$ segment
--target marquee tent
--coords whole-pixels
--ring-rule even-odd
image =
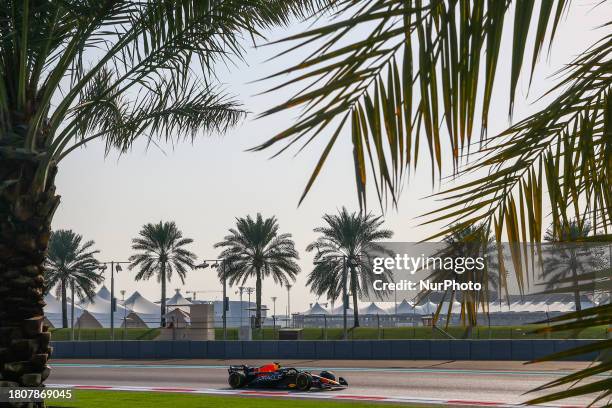
[[[168,310],[172,310],[177,308],[181,309],[184,313],[190,313],[189,305],[193,303],[188,300],[181,294],[180,289],[175,289],[176,293],[169,299],[165,302],[167,306],[174,306]]]
[[[47,320],[47,324],[51,324],[50,328],[61,328],[63,324],[62,323],[62,308],[61,301],[48,292],[44,299],[46,304],[43,310],[44,310],[45,316]],[[67,304],[67,308],[68,326],[70,326],[71,312],[71,304],[69,301]],[[80,316],[82,312],[81,308],[75,305],[75,321]],[[76,327],[76,321],[75,324]]]
[[[110,314],[111,306],[110,297],[105,299],[108,290],[103,286],[93,299],[91,301],[85,300],[79,306],[90,314],[105,328],[110,327]],[[114,324],[116,328],[121,326],[125,316],[129,313],[124,306],[117,304],[116,306],[116,310],[113,315],[114,317]]]
[[[145,324],[148,327],[158,327],[160,323],[160,315],[161,311],[159,306],[145,298],[137,291],[124,301],[124,306],[130,312],[128,317],[136,321],[132,315],[138,316],[138,320]],[[130,322],[128,322],[128,327],[132,327]]]
[[[412,305],[405,299],[402,302],[397,305],[397,314],[414,314],[414,309]],[[388,309],[388,313],[393,314],[395,314],[395,306],[392,306],[392,307]]]
[[[344,306],[340,305],[339,306],[333,309],[332,312],[333,315],[343,315],[343,307]],[[347,314],[349,315],[353,314],[353,309],[349,307],[348,309],[347,307]]]
[[[386,315],[387,313],[386,311],[381,308],[373,302],[367,306],[363,308],[359,311],[360,314],[365,315]]]
[[[330,313],[325,309],[324,309],[318,302],[313,305],[303,314],[307,315],[327,315]]]
[[[423,315],[427,315],[435,313],[436,310],[438,305],[429,301],[425,303],[420,305],[415,306],[415,312],[418,314]]]

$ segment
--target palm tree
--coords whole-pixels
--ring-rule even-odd
[[[312,291],[319,296],[324,295],[335,301],[342,292],[345,281],[348,277],[353,301],[354,327],[359,327],[358,299],[362,296],[367,294],[375,279],[384,279],[386,275],[378,275],[373,272],[373,255],[390,252],[376,241],[393,238],[393,231],[380,228],[384,221],[381,217],[375,217],[370,213],[366,214],[354,212],[350,214],[344,206],[338,214],[325,214],[323,218],[326,226],[314,228],[314,232],[321,234],[315,241],[307,246],[306,250],[310,252],[316,249],[313,271],[309,274],[308,281]]]
[[[271,276],[275,283],[286,286],[295,281],[296,276],[300,271],[299,265],[295,262],[299,257],[290,233],[279,233],[279,225],[275,216],[264,219],[259,212],[254,220],[251,216],[236,219],[236,229],[232,228],[222,241],[215,244],[215,248],[224,248],[220,255],[225,267],[224,271],[231,287],[236,283],[244,285],[249,278],[256,278],[256,318],[255,327],[260,328],[262,323],[261,319],[262,297],[262,284],[265,277]]]
[[[453,269],[439,267],[432,270],[425,279],[434,282],[443,282],[447,280],[453,280],[459,283],[466,283],[471,282],[481,284],[482,290],[467,290],[459,292],[452,288],[446,289],[434,315],[434,324],[438,321],[440,313],[446,313],[446,327],[450,324],[453,302],[458,299],[461,304],[461,319],[463,324],[467,324],[470,328],[477,325],[479,310],[488,314],[488,303],[490,292],[496,292],[501,300],[505,273],[500,268],[499,256],[503,256],[503,248],[499,248],[496,244],[488,229],[482,224],[478,224],[450,233],[443,240],[444,245],[432,256],[445,259],[473,259],[482,258],[484,262],[482,267],[474,265],[463,267],[463,273],[458,273]],[[423,290],[419,295],[419,300],[426,298],[431,294],[432,290]],[[443,304],[444,300],[448,300],[448,309],[443,311]]]
[[[0,358],[0,374],[4,380],[39,385],[49,375],[43,364],[25,364],[20,340],[37,341],[40,347],[29,347],[31,358],[49,353],[48,333],[41,337],[37,331],[43,318],[44,266],[53,216],[61,200],[55,190],[55,178],[62,161],[90,142],[97,141],[105,144],[107,151],[127,152],[137,139],[149,142],[191,140],[205,133],[222,134],[244,117],[245,111],[218,86],[213,70],[217,64],[243,57],[242,38],[261,38],[262,31],[274,26],[288,24],[294,16],[302,18],[327,5],[326,0],[184,0],[173,2],[162,0],[135,1],[131,0],[49,0],[39,1],[5,0],[0,3],[0,217],[0,327],[13,329],[13,344],[5,343],[6,336],[0,336],[0,348],[7,349]]]
[[[132,240],[132,249],[139,252],[129,257],[130,262],[129,269],[139,268],[135,277],[136,281],[147,280],[154,276],[161,282],[161,298],[160,317],[161,327],[165,327],[166,321],[166,282],[171,281],[173,273],[177,273],[183,284],[188,269],[195,268],[196,255],[183,247],[194,242],[189,238],[185,238],[174,222],[160,222],[156,224],[149,223],[143,226],[138,237]]]
[[[589,223],[572,220],[555,233],[552,227],[545,233],[545,241],[550,244],[545,246],[543,252],[542,273],[547,283],[547,290],[556,291],[559,287],[559,282],[571,280],[571,292],[574,296],[575,310],[582,311],[580,276],[595,271],[602,270],[606,264],[602,246],[581,242],[589,236],[591,228]]]
[[[57,230],[52,232],[49,242],[49,248],[47,257],[45,261],[45,279],[48,290],[56,286],[56,296],[61,299],[62,307],[62,327],[68,328],[67,305],[67,288],[70,287],[71,295],[71,322],[70,327],[74,327],[74,314],[75,292],[80,299],[92,299],[95,295],[95,286],[102,282],[103,278],[98,272],[100,265],[94,256],[100,251],[93,249],[94,241],[83,242],[83,237],[70,230]]]
[[[550,51],[564,15],[579,7],[566,0],[549,1],[417,0],[339,1],[331,21],[285,39],[288,53],[319,44],[307,57],[273,75],[284,80],[270,91],[302,85],[294,96],[264,112],[264,116],[291,109],[303,109],[296,122],[251,150],[257,151],[280,145],[279,153],[292,146],[307,145],[314,139],[328,138],[299,202],[305,198],[341,134],[350,134],[358,199],[365,209],[367,180],[373,180],[380,204],[396,203],[409,173],[416,168],[420,145],[428,146],[432,182],[451,171],[460,183],[437,194],[446,203],[429,215],[427,222],[445,222],[445,226],[427,240],[446,236],[480,222],[490,228],[498,242],[508,238],[514,265],[521,266],[521,258],[530,256],[518,242],[540,243],[543,237],[543,209],[550,207],[554,232],[558,232],[567,219],[589,216],[594,233],[590,240],[612,241],[612,154],[610,110],[612,106],[612,38],[612,20],[599,27],[602,39],[586,46],[583,53],[565,64],[549,94],[554,95],[543,109],[518,121],[496,135],[487,134],[489,109],[497,101],[504,101],[511,119],[520,76],[529,75],[529,84],[547,44]],[[492,97],[498,71],[505,63],[504,52],[509,54],[510,79],[507,98]],[[523,267],[515,268],[518,283],[526,282]],[[602,312],[612,324],[612,304]],[[512,41],[507,49],[502,39],[509,30]],[[610,344],[600,343],[603,351]],[[470,153],[472,160],[462,161]],[[597,7],[608,5],[599,1]]]

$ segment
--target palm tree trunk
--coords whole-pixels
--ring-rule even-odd
[[[357,279],[354,267],[351,267],[350,269],[351,289],[353,301],[354,317],[354,327],[360,327],[359,320],[358,302],[357,291]]]
[[[29,386],[41,386],[50,373],[47,363],[50,352],[49,342],[51,337],[47,327],[43,326],[44,314],[44,298],[45,288],[43,263],[45,258],[50,234],[52,217],[59,203],[59,196],[55,196],[54,178],[57,169],[51,168],[47,176],[45,188],[38,186],[34,181],[40,156],[21,152],[4,146],[0,140],[0,387]],[[44,406],[44,402],[33,406]]]
[[[68,328],[67,306],[67,295],[66,280],[62,279],[60,285],[61,283],[61,292],[62,314],[62,327],[64,328]]]
[[[165,262],[162,262],[161,267],[161,303],[160,301],[161,307],[160,311],[161,317],[161,327],[165,327],[166,325],[166,271]]]
[[[262,291],[261,270],[257,268],[256,275],[256,317],[255,328],[261,328],[261,316],[262,296]]]

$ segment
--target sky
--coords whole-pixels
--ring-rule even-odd
[[[224,135],[203,135],[192,143],[164,144],[148,148],[143,142],[136,143],[130,152],[121,156],[114,152],[105,157],[103,144],[92,143],[74,152],[61,163],[56,182],[62,200],[52,225],[54,229],[71,229],[96,243],[100,261],[126,261],[132,253],[131,242],[146,222],[175,221],[186,237],[195,240],[190,248],[201,259],[217,258],[219,251],[213,248],[235,224],[236,217],[258,214],[278,217],[281,232],[291,233],[300,254],[301,272],[291,292],[291,312],[302,311],[318,299],[306,288],[307,275],[312,267],[312,254],[305,252],[305,246],[316,238],[313,228],[322,225],[321,215],[335,212],[343,206],[358,211],[355,187],[350,134],[342,134],[306,200],[298,207],[299,198],[327,140],[323,137],[297,156],[291,153],[269,160],[272,150],[253,154],[244,150],[266,140],[275,133],[291,125],[296,112],[284,112],[258,120],[257,114],[291,95],[286,91],[258,95],[278,82],[258,80],[305,57],[302,51],[271,61],[266,61],[284,46],[253,47],[245,40],[245,61],[231,66],[219,66],[217,72],[224,89],[241,101],[250,113],[242,123]],[[537,110],[545,101],[538,101],[538,97],[555,84],[554,73],[603,34],[594,28],[605,22],[609,4],[592,9],[598,1],[573,1],[567,16],[562,22],[549,58],[544,57],[528,90],[529,76],[524,74],[520,79],[514,119],[518,120]],[[425,160],[406,184],[397,209],[390,209],[384,214],[385,226],[395,232],[394,241],[418,242],[437,231],[438,225],[421,226],[418,216],[436,208],[439,204],[427,196],[451,184],[432,184],[429,161]],[[511,37],[507,32],[503,39],[503,47],[490,116],[491,132],[502,130],[508,125],[507,104],[509,65]],[[221,285],[213,271],[209,268],[190,272],[183,286],[176,275],[168,286],[168,297],[177,289],[203,291],[197,294],[198,299],[221,299]],[[160,298],[160,286],[156,280],[134,282],[135,271],[124,269],[115,278],[115,291],[125,289],[128,297],[135,289],[154,302]],[[287,291],[269,281],[263,285],[263,303],[271,305],[271,296],[278,296],[277,313],[285,312],[287,304]],[[269,39],[274,40],[305,29],[306,24],[296,24],[287,29],[277,29],[267,33]],[[381,213],[372,195],[370,209],[377,214]],[[233,288],[227,292],[231,299],[239,299]]]

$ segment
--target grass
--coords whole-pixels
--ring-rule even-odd
[[[549,335],[531,333],[540,325],[525,325],[523,326],[478,326],[473,328],[470,333],[465,327],[457,326],[451,326],[445,331],[455,338],[480,339],[544,339],[548,338],[559,339],[602,339],[607,338],[608,326],[602,326],[593,327],[577,332],[567,331],[553,333]],[[419,327],[377,328],[362,327],[349,330],[349,338],[354,340],[381,339],[448,339],[443,334],[429,327],[417,326]],[[159,329],[115,329],[115,340],[153,340],[159,335]],[[110,329],[81,329],[80,340],[110,340]],[[324,328],[304,328],[303,333],[303,340],[322,340],[326,338]],[[253,340],[272,340],[278,338],[278,332],[269,327],[253,332]],[[63,341],[70,340],[70,329],[52,329],[52,341]],[[328,328],[327,333],[327,340],[342,340],[342,328]],[[238,340],[238,330],[234,328],[227,328],[227,340]],[[222,329],[216,329],[216,339],[223,339]]]
[[[344,401],[340,402],[320,400],[303,400],[293,399],[289,402],[285,399],[243,397],[235,396],[228,397],[222,396],[183,394],[150,393],[140,392],[106,391],[74,390],[74,399],[69,401],[48,401],[49,408],[67,408],[71,407],[96,408],[106,408],[110,406],[114,408],[147,408],[151,407],[160,408],[215,408],[219,407],[246,408],[283,408],[289,405],[293,408],[347,408],[351,407],[366,408],[376,408],[389,407],[388,404],[365,403]],[[402,406],[411,407],[406,405]]]
[[[527,325],[523,326],[476,326],[470,332],[463,326],[452,326],[445,330],[453,337],[459,339],[465,338],[470,339],[545,339],[549,338],[560,339],[603,339],[607,337],[608,326],[601,326],[588,328],[579,332],[566,331],[553,333],[549,335],[532,333],[536,329],[544,326],[534,325]],[[360,327],[349,331],[349,339],[357,340],[378,339],[448,339],[445,335],[430,327],[419,326],[415,327],[378,328]],[[316,328],[304,328],[303,333],[303,340],[322,340],[326,338],[324,329]],[[253,334],[253,339],[275,339],[277,334],[269,327]],[[343,329],[339,328],[329,328],[327,332],[327,340],[342,340]],[[237,332],[228,330],[228,339],[237,339]]]
[[[126,329],[114,329],[115,340],[154,340],[160,333],[159,329],[139,328],[130,328]],[[95,329],[87,328],[77,329],[75,331],[75,340],[111,340],[111,331],[107,328],[97,328]],[[71,329],[66,329],[60,328],[58,329],[49,329],[52,334],[51,338],[54,341],[66,341],[71,339]]]

